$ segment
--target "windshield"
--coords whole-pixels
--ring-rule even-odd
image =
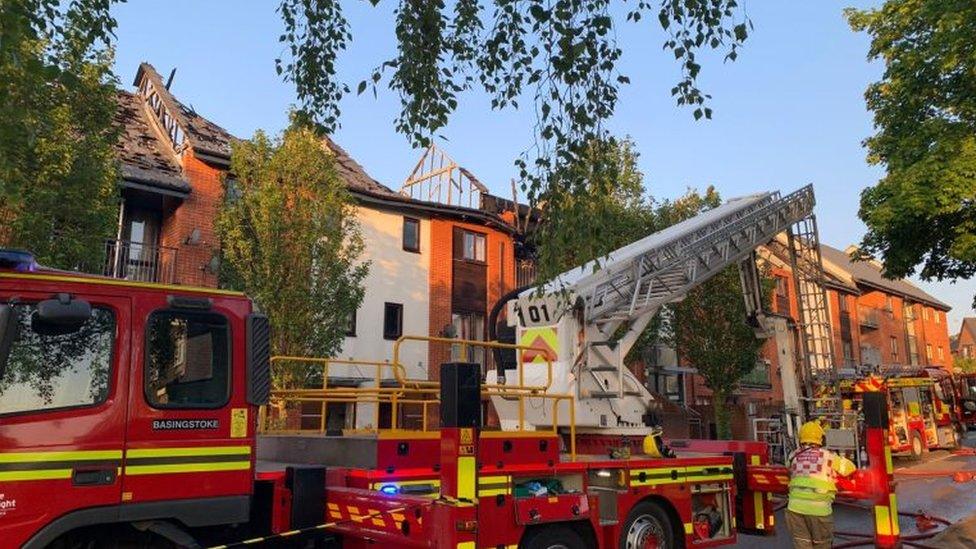
[[[0,414],[63,408],[96,404],[105,400],[109,387],[109,375],[116,331],[114,314],[108,309],[95,307],[89,320],[76,332],[60,335],[48,335],[36,320],[36,304],[23,303],[14,305],[19,314],[19,332],[11,347],[4,376],[0,381]]]

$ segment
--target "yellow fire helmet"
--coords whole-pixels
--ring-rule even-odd
[[[800,429],[799,434],[800,443],[807,444],[814,444],[821,445],[823,442],[823,438],[826,433],[818,421],[810,421],[803,424]]]

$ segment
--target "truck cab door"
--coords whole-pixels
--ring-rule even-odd
[[[81,300],[91,305],[91,317],[65,334],[39,319],[38,303],[56,297],[48,291],[13,292],[0,288],[0,302],[14,307],[13,319],[18,325],[0,383],[0,541],[1,546],[20,547],[43,529],[60,519],[70,520],[75,511],[85,510],[86,518],[110,523],[121,499],[121,473],[128,381],[131,312],[129,298],[79,293],[60,294],[64,299]]]
[[[128,514],[139,516],[148,509],[165,509],[169,515],[192,527],[246,521],[253,482],[254,460],[253,444],[254,428],[244,386],[245,329],[243,319],[247,311],[233,309],[241,304],[212,305],[209,299],[175,298],[169,296],[156,302],[139,300],[137,318],[139,340],[133,347],[133,373],[130,383],[130,418],[128,424],[123,495]]]

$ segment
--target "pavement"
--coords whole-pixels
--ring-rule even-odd
[[[899,472],[913,472],[926,471],[951,472],[963,470],[976,471],[976,456],[956,455],[946,451],[931,451],[920,463],[896,458],[894,464],[897,483],[896,490],[900,511],[913,512],[921,511],[931,516],[943,518],[954,524],[935,538],[918,542],[926,547],[951,548],[976,548],[976,480],[957,484],[951,477],[930,477],[899,475]],[[740,535],[736,548],[788,549],[792,547],[792,541],[781,510],[776,517],[776,537],[763,537]],[[873,533],[873,517],[868,511],[835,505],[835,531]],[[919,534],[914,518],[901,516],[899,523],[902,535]],[[970,433],[964,442],[966,446],[976,447],[976,433]],[[836,536],[835,544],[852,541],[856,538]]]

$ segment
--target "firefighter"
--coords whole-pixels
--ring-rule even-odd
[[[832,512],[832,504],[837,490],[836,478],[850,476],[857,468],[851,461],[824,448],[825,433],[819,422],[811,421],[802,425],[799,434],[801,447],[791,455],[789,460],[791,476],[789,487],[789,500],[786,516],[787,527],[791,530],[796,549],[829,548],[832,544],[834,526]]]

